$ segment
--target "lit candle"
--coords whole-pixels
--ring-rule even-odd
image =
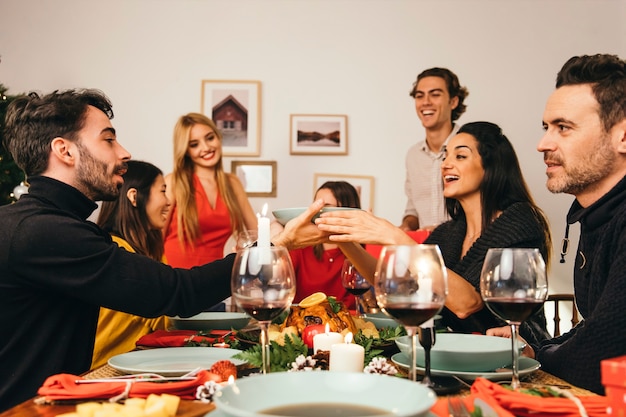
[[[265,203],[262,210],[262,217],[257,212],[258,224],[258,235],[257,246],[259,249],[259,265],[266,265],[271,263],[271,255],[268,249],[270,246],[270,219],[266,216],[268,207],[268,203]]]
[[[344,343],[335,344],[331,346],[330,350],[329,367],[329,371],[342,372],[363,372],[364,366],[364,357],[365,353],[363,347],[357,344],[351,343],[353,338],[352,333],[348,333],[344,339]]]
[[[313,352],[315,353],[319,350],[326,351],[330,351],[332,344],[341,344],[344,340],[343,336],[339,333],[335,332],[330,332],[329,324],[326,324],[326,328],[325,333],[321,333],[314,335],[313,340]]]

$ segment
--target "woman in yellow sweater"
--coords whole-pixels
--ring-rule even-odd
[[[130,160],[128,164],[128,171],[123,175],[124,181],[118,200],[102,203],[97,224],[111,234],[113,240],[121,247],[130,252],[135,252],[165,262],[162,230],[166,223],[170,204],[165,192],[166,185],[161,171],[150,163]],[[167,328],[167,317],[145,318],[101,307],[92,361],[92,369],[104,365],[110,357],[133,350],[137,339],[152,331]]]

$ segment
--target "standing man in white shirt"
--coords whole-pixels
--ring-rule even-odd
[[[466,87],[460,85],[458,77],[448,69],[435,67],[425,70],[418,75],[410,94],[414,98],[416,111],[426,131],[426,139],[409,148],[406,158],[406,170],[405,191],[408,200],[400,228],[406,231],[421,229],[432,229],[448,219],[444,200],[440,166],[444,155],[445,146],[450,138],[455,135],[459,127],[454,123],[466,110],[465,99],[469,93]]]

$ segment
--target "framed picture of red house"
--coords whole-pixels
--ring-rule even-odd
[[[261,81],[229,80],[202,80],[202,95],[201,112],[215,122],[223,137],[223,156],[260,156],[261,116]]]
[[[290,117],[290,154],[295,155],[345,155],[348,153],[347,134],[347,115],[301,114],[292,114]]]

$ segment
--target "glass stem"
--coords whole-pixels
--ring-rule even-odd
[[[432,385],[431,376],[431,349],[434,343],[435,336],[433,327],[419,327],[419,344],[423,347],[424,351],[424,371],[425,369],[424,377],[422,381],[423,384],[430,386]]]
[[[269,329],[270,321],[259,321],[259,324],[261,331],[260,337],[262,353],[262,366],[261,370],[264,375],[270,373],[270,354],[269,333]]]
[[[512,375],[511,386],[513,390],[518,390],[521,386],[519,379],[518,360],[519,356],[518,343],[517,341],[518,337],[518,323],[511,323],[512,352]]]
[[[417,328],[413,327],[406,327],[406,330],[409,337],[410,343],[410,359],[409,357],[410,362],[408,379],[412,381],[417,381],[416,361],[417,351],[417,342],[418,344],[417,335]]]

